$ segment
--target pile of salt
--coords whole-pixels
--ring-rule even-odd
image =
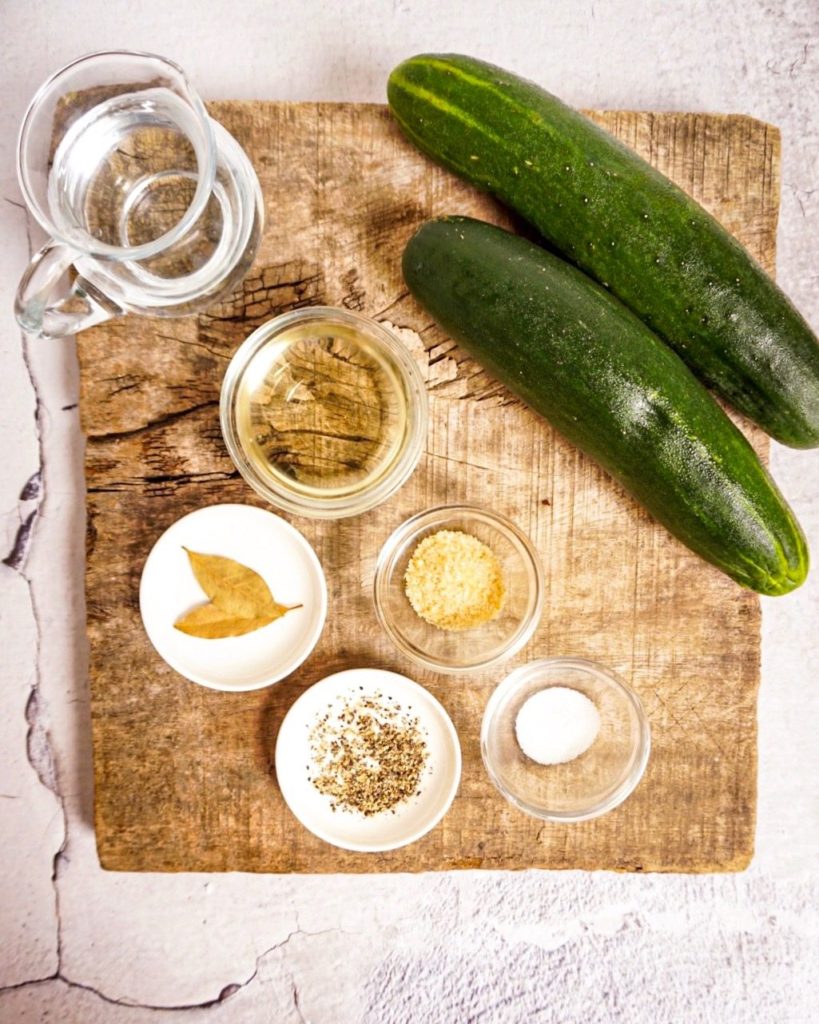
[[[527,699],[518,712],[515,727],[517,741],[524,754],[539,764],[546,765],[561,764],[572,760],[588,750],[596,738],[601,725],[600,715],[594,703],[579,691],[564,686],[552,686],[539,691]]]

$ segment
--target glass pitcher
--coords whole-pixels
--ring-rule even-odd
[[[46,338],[68,335],[125,312],[170,318],[200,311],[229,294],[243,278],[255,257],[263,224],[263,201],[258,179],[243,149],[222,126],[210,118],[180,67],[159,56],[123,50],[88,54],[55,73],[37,92],[24,118],[18,146],[18,174],[25,202],[51,238],[32,260],[19,285],[14,309],[22,328]]]

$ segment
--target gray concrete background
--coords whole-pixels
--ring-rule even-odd
[[[387,71],[403,57],[422,50],[463,51],[509,66],[580,106],[742,112],[774,122],[784,133],[779,280],[819,328],[819,7],[815,1],[772,4],[749,0],[671,3],[630,0],[474,0],[469,4],[407,0],[212,2],[2,2],[0,6],[0,381],[0,559],[12,552],[22,522],[31,517],[30,543],[17,548],[14,568],[0,564],[0,1022],[188,1020],[390,1024],[394,1022],[702,1022],[760,1024],[819,1020],[815,981],[819,963],[819,697],[816,690],[819,571],[795,596],[764,602],[757,857],[743,875],[694,877],[531,872],[325,878],[230,875],[121,875],[101,872],[87,822],[91,798],[83,595],[82,441],[77,420],[77,368],[72,342],[31,344],[22,338],[10,315],[14,288],[37,235],[20,204],[14,169],[15,136],[27,100],[46,75],[82,52],[123,46],[165,53],[185,67],[205,98],[383,100]],[[819,454],[774,449],[773,471],[819,551]]]

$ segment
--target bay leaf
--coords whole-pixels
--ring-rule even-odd
[[[271,613],[266,615],[249,618],[233,616],[221,610],[213,603],[209,602],[193,609],[175,622],[175,628],[188,635],[200,638],[211,639],[240,636],[266,626],[280,617],[285,612]]]
[[[220,555],[204,554],[185,548],[194,575],[208,598],[221,609],[241,617],[253,617],[275,603],[269,588],[263,578],[253,570],[234,560]]]
[[[266,582],[258,573],[241,563],[223,556],[199,553],[185,548],[194,575],[210,601],[194,608],[176,621],[173,625],[182,632],[200,638],[213,639],[244,635],[269,624],[300,605],[286,606],[275,601]]]

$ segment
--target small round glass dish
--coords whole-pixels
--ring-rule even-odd
[[[386,327],[347,310],[312,306],[276,317],[255,330],[236,351],[227,369],[221,390],[220,415],[222,432],[232,460],[247,483],[266,500],[289,513],[316,518],[340,518],[359,514],[383,502],[405,483],[416,466],[424,446],[428,416],[427,394],[421,372],[401,341]]]
[[[514,670],[492,693],[483,718],[481,736],[482,757],[490,779],[507,800],[526,813],[545,820],[557,822],[576,822],[597,817],[615,808],[631,794],[642,777],[650,753],[650,728],[638,696],[612,671],[596,663],[582,659],[556,657],[536,660]],[[518,745],[515,726],[518,713],[526,701],[541,690],[559,686],[577,690],[592,701],[599,712],[601,723],[596,739],[583,754],[563,764],[541,765],[525,755]]]
[[[374,600],[377,617],[388,636],[400,651],[422,666],[441,672],[460,673],[481,670],[512,656],[530,639],[540,620],[544,597],[543,570],[538,556],[531,542],[516,525],[506,518],[484,509],[465,505],[441,506],[421,513],[406,521],[388,538],[378,557],[374,579]],[[420,541],[441,530],[459,531],[477,538],[493,551],[501,566],[505,595],[499,614],[489,621],[471,628],[452,630],[438,628],[421,618],[412,607],[405,591],[405,575],[409,561]]]

